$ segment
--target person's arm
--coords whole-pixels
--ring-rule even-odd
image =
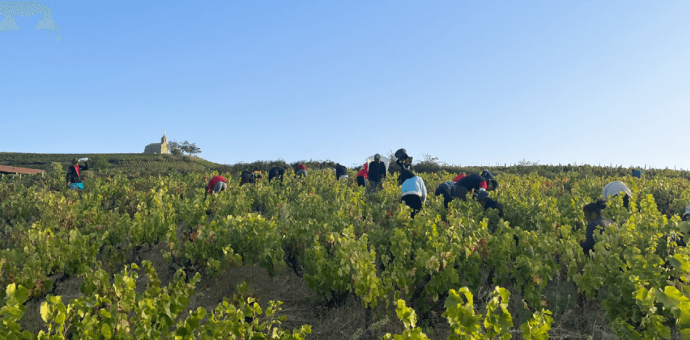
[[[84,162],[84,167],[79,169],[83,170],[89,170],[88,165],[88,163],[86,162]]]
[[[479,186],[478,190],[481,189],[487,190],[488,186],[487,185],[487,180],[483,177],[480,176],[479,179]]]

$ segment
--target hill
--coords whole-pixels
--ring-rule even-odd
[[[16,153],[0,152],[0,165],[4,165],[40,169],[49,171],[54,163],[59,163],[65,168],[70,165],[71,159],[76,158],[88,157],[90,166],[97,170],[108,171],[116,171],[121,170],[152,173],[183,172],[199,172],[216,170],[221,171],[228,170],[227,166],[207,161],[197,157],[166,155],[158,155],[135,153],[111,154],[49,154],[27,153]]]

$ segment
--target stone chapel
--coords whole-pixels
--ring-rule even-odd
[[[167,142],[167,138],[164,131],[164,135],[161,139],[161,143],[152,143],[146,146],[144,152],[146,154],[169,154],[169,151]]]

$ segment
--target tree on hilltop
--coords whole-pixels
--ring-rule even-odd
[[[176,155],[182,155],[186,153],[191,156],[199,155],[203,151],[194,143],[190,143],[187,139],[183,142],[179,142],[175,141],[168,142],[168,147],[171,154]]]

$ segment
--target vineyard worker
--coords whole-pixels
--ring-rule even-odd
[[[307,175],[307,171],[305,166],[301,164],[297,166],[296,176],[300,177],[300,178],[308,176]]]
[[[479,175],[474,174],[470,174],[462,178],[456,183],[455,187],[454,196],[458,197],[465,200],[466,196],[468,192],[476,193],[482,190],[494,191],[498,186],[498,182],[493,179],[487,180],[483,177]]]
[[[412,159],[413,158],[408,156],[405,149],[401,148],[402,149],[397,150],[394,155],[396,158],[396,164],[401,168],[401,172],[405,170],[411,170]]]
[[[635,170],[632,172],[632,176],[636,178],[641,178],[642,172],[641,170]]]
[[[412,219],[422,208],[427,196],[427,191],[423,180],[421,177],[417,176],[410,170],[404,170],[401,175],[403,184],[402,182],[401,190],[402,194],[401,203],[404,203],[412,209],[411,215]]]
[[[209,181],[206,193],[205,194],[205,200],[208,195],[208,194],[219,193],[219,192],[227,190],[227,183],[226,179],[219,175],[215,176]]]
[[[336,176],[336,180],[340,181],[339,180],[348,178],[347,172],[347,168],[344,166],[338,163],[337,162],[335,166]]]
[[[387,175],[387,168],[385,163],[381,161],[381,157],[380,154],[375,154],[373,161],[369,163],[368,170],[369,197],[371,198],[371,195],[377,191],[382,189],[382,184]]]
[[[255,182],[259,180],[263,179],[263,173],[262,175],[261,171],[257,170],[257,171],[252,172],[252,176]]]
[[[690,223],[690,205],[688,205],[685,209],[685,211],[682,220],[685,221],[689,221]]]
[[[479,192],[477,197],[477,201],[481,204],[485,211],[489,209],[497,209],[499,212],[499,217],[503,218],[503,208],[504,208],[502,204],[492,199],[489,192],[484,190]]]
[[[436,189],[434,194],[437,196],[442,195],[444,199],[444,204],[445,208],[448,208],[449,203],[452,201],[456,183],[453,181],[448,181],[440,184]]]
[[[72,159],[72,165],[68,169],[66,176],[67,186],[72,189],[78,189],[83,190],[83,184],[80,175],[81,171],[85,171],[88,170],[88,163],[84,161],[84,167],[79,167],[79,160],[76,158]]]
[[[632,192],[628,186],[622,182],[618,181],[615,181],[608,184],[603,188],[602,193],[604,199],[607,200],[611,197],[615,197],[622,193],[625,194],[623,200],[625,208],[629,208],[629,199],[633,196]]]
[[[241,185],[249,183],[253,183],[255,182],[255,178],[253,173],[245,170],[245,171],[242,172],[240,178],[240,186],[243,186]]]
[[[362,168],[361,168],[357,174],[357,182],[358,186],[362,186],[366,187],[367,180],[368,176],[368,164],[365,163]]]
[[[280,177],[279,178],[282,183],[283,181],[283,177],[285,173],[286,170],[284,168],[278,167],[274,167],[270,169],[268,179],[269,183],[270,183],[272,179]]]
[[[586,205],[583,208],[585,219],[588,223],[586,229],[586,238],[584,242],[580,244],[585,254],[588,255],[595,245],[594,234],[595,230],[599,229],[600,234],[602,233],[604,228],[616,224],[611,220],[602,216],[602,210],[606,208],[606,200],[598,200],[597,202]]]

